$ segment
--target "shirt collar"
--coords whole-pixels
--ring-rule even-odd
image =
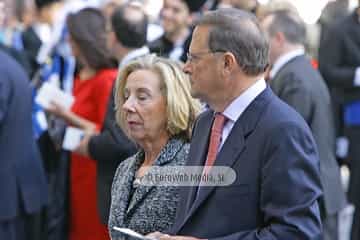
[[[143,47],[136,49],[135,49],[131,51],[126,55],[123,57],[119,65],[120,68],[124,66],[130,62],[131,61],[138,57],[143,56],[150,53],[150,51],[148,47],[147,46],[143,46]]]
[[[233,122],[237,122],[236,121],[246,109],[250,104],[262,91],[266,89],[266,83],[264,79],[262,78],[257,81],[250,87],[244,92],[234,100],[231,103],[224,111],[223,113],[227,118],[229,120]]]
[[[305,54],[305,50],[302,48],[300,49],[294,50],[282,55],[277,59],[273,65],[269,74],[271,80],[278,72],[279,72],[282,67],[294,58]]]

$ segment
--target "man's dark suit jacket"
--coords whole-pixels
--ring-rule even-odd
[[[356,68],[360,66],[360,25],[356,9],[353,13],[345,18],[338,21],[326,31],[322,39],[319,50],[319,69],[330,89],[335,106],[334,105],[335,110],[337,127],[339,130],[339,134],[343,134],[343,129],[344,125],[343,120],[343,106],[351,101],[360,101],[360,87],[354,86],[354,81]]]
[[[359,17],[356,9],[352,14],[339,21],[328,30],[320,47],[319,54],[319,68],[330,89],[335,106],[335,113],[338,118],[338,126],[340,134],[349,137],[350,143],[349,155],[347,160],[351,167],[352,173],[349,185],[349,201],[360,204],[360,194],[359,187],[360,179],[359,142],[360,129],[358,126],[350,129],[344,128],[343,115],[344,105],[354,101],[360,101],[360,88],[354,85],[355,72],[357,67],[360,67],[360,26]]]
[[[19,64],[7,54],[0,52],[0,135],[0,221],[13,218],[24,213],[30,214],[38,212],[47,202],[47,186],[45,174],[37,147],[36,146],[32,129],[32,117],[31,113],[32,107],[32,92],[30,87],[28,78]]]
[[[340,176],[340,171],[335,156],[335,129],[333,119],[332,107],[328,89],[318,71],[314,69],[304,55],[293,58],[283,66],[270,82],[270,86],[275,94],[292,107],[303,117],[310,127],[319,151],[320,167],[320,172],[323,188],[323,201],[319,201],[327,214],[332,215],[340,211],[346,204],[345,194],[342,188]]]
[[[24,51],[30,66],[30,77],[32,78],[39,67],[37,60],[38,53],[41,47],[42,43],[41,39],[38,36],[33,28],[34,27],[28,27],[22,34],[22,42],[23,40]]]
[[[355,87],[354,84],[355,72],[356,68],[360,66],[360,23],[355,10],[351,15],[333,25],[329,30],[325,36],[319,53],[319,68],[325,80],[331,88],[337,88],[341,90],[343,102],[348,102],[360,99],[360,87]]]
[[[235,182],[227,187],[201,187],[196,198],[197,187],[182,188],[180,192],[180,202],[174,227],[168,232],[172,234],[184,235],[207,239],[240,240],[255,240],[264,239],[292,240],[321,239],[321,223],[319,209],[317,201],[321,195],[321,184],[319,174],[319,164],[316,146],[310,130],[300,115],[274,95],[268,87],[251,103],[237,121],[221,149],[215,162],[215,166],[227,166],[233,168],[237,175]],[[206,157],[211,126],[213,119],[213,112],[209,110],[200,115],[194,131],[187,165],[203,165]]]
[[[105,118],[103,128],[100,135],[92,137],[89,142],[88,148],[91,157],[97,161],[97,198],[98,208],[102,222],[107,225],[109,215],[111,199],[111,186],[115,172],[119,164],[124,160],[136,153],[136,148],[133,142],[131,142],[117,124],[115,120],[114,90],[109,99],[107,112]]]
[[[14,58],[23,68],[28,75],[29,77],[31,73],[31,71],[30,64],[26,55],[24,52],[17,51],[16,49],[9,47],[1,43],[0,44],[0,50],[6,53]]]

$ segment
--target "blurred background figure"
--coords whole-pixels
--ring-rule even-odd
[[[229,7],[241,9],[256,14],[257,6],[258,4],[256,0],[220,0],[218,6],[218,8],[227,8]]]
[[[70,111],[63,109],[58,105],[54,105],[49,111],[59,117],[65,119],[68,124],[86,131],[98,131],[102,129],[108,102],[112,86],[117,74],[116,68],[112,64],[106,45],[105,19],[100,10],[87,8],[76,13],[70,14],[67,19],[67,25],[69,33],[69,42],[71,46],[72,52],[76,59],[79,67],[78,73],[74,83],[74,88],[73,93],[75,101]],[[75,153],[71,154],[70,173],[70,221],[69,240],[96,239],[109,239],[106,226],[101,223],[96,201],[96,184],[97,166],[96,162],[89,158]]]
[[[270,64],[271,66],[269,83],[274,93],[300,113],[309,125],[311,129],[318,147],[320,163],[320,171],[323,190],[323,196],[320,202],[320,209],[322,220],[324,233],[323,240],[338,240],[338,213],[346,206],[346,198],[341,184],[340,171],[335,155],[335,131],[333,119],[332,106],[328,89],[324,81],[318,71],[314,69],[309,59],[305,54],[305,50],[304,46],[306,37],[306,32],[305,25],[299,16],[288,10],[279,10],[268,14],[262,22],[262,26],[269,38],[270,42]]]
[[[148,21],[147,32],[147,42],[151,42],[157,39],[163,35],[164,31],[159,22],[160,20],[159,13],[163,5],[163,0],[109,0],[102,4],[102,9],[107,19],[110,19],[113,12],[116,8],[126,3],[127,3],[133,6],[136,6],[142,9],[147,17]]]
[[[17,19],[14,9],[10,9],[5,3],[1,1],[0,4],[0,49],[4,51],[10,55],[23,67],[27,74],[29,74],[31,70],[30,69],[30,65],[26,56],[22,53],[23,47],[21,37],[21,31],[23,30],[23,26],[20,21],[20,19]]]
[[[25,52],[29,60],[31,68],[30,77],[31,79],[39,69],[40,65],[38,61],[38,57],[40,49],[43,45],[48,44],[51,40],[51,33],[55,18],[61,7],[61,0],[35,0],[36,16],[36,20],[29,26],[25,30],[22,35],[22,39]]]
[[[142,178],[149,174],[154,174],[156,170],[152,170],[151,166],[183,166],[187,158],[192,128],[200,108],[199,102],[191,97],[190,90],[190,83],[186,75],[182,71],[181,66],[173,61],[149,55],[132,62],[122,69],[116,83],[116,116],[117,122],[126,133],[140,148],[136,154],[121,163],[117,169],[112,187],[112,198],[109,222],[109,229],[112,240],[121,240],[112,227],[122,227],[129,228],[140,233],[145,234],[156,231],[164,231],[171,227],[174,223],[179,194],[177,186],[147,186],[140,183]]]
[[[191,36],[191,31],[190,26],[192,22],[192,18],[194,13],[200,10],[204,2],[203,0],[164,0],[164,5],[161,11],[161,21],[164,32],[163,36],[149,44],[151,52],[157,53],[158,55],[169,58],[175,60],[180,60],[184,62],[186,61],[186,54],[188,50],[190,44]]]
[[[119,70],[132,60],[139,57],[151,53],[147,45],[148,22],[148,18],[142,6],[131,2],[121,6],[116,9],[111,17],[110,21],[108,25],[108,34],[107,38],[108,42],[108,47],[111,48],[113,56],[119,61]]]
[[[106,20],[110,19],[115,9],[120,6],[126,2],[128,1],[126,0],[105,0],[102,5],[102,9],[104,16],[108,19]]]
[[[355,214],[353,218],[352,235],[352,240],[360,239],[360,20],[360,9],[356,8],[354,11],[343,19],[339,20],[330,26],[324,34],[320,48],[319,56],[320,64],[320,70],[332,92],[333,100],[335,104],[335,111],[338,122],[338,132],[339,136],[344,136],[344,141],[346,141],[348,146],[347,154],[343,155],[345,162],[350,168],[349,199],[355,206]]]
[[[0,50],[0,145],[0,187],[1,191],[0,198],[0,239],[15,240],[39,240],[43,239],[44,230],[43,225],[42,211],[46,205],[48,200],[48,187],[44,170],[32,131],[31,122],[31,95],[32,95],[28,77],[19,64],[7,54]]]
[[[107,224],[109,214],[111,198],[111,186],[115,172],[119,164],[127,158],[136,152],[135,144],[131,141],[128,138],[115,122],[115,111],[114,96],[115,88],[113,87],[113,94],[110,95],[104,124],[100,134],[89,134],[85,136],[77,151],[86,156],[90,155],[93,159],[97,161],[97,185],[98,207],[103,224]],[[119,62],[119,71],[121,72],[125,65],[134,60],[145,55],[149,54],[149,49],[146,45],[148,20],[141,6],[127,3],[115,9],[111,17],[108,22],[107,33],[108,46],[112,54]]]

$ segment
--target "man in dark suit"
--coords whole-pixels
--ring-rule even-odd
[[[200,239],[246,240],[273,239],[283,240],[292,239],[321,239],[321,224],[318,200],[321,195],[321,184],[319,174],[319,163],[316,145],[307,124],[298,113],[274,95],[263,79],[268,63],[268,43],[261,30],[255,16],[244,11],[229,8],[206,13],[198,22],[193,34],[187,61],[184,69],[190,76],[192,95],[201,99],[209,105],[210,109],[201,114],[194,129],[187,165],[207,166],[211,169],[220,166],[232,167],[236,174],[236,180],[229,186],[210,186],[188,187],[181,189],[176,221],[169,233],[178,236],[172,236],[154,232],[152,236],[168,240],[201,238]]]
[[[348,153],[346,161],[349,164],[351,173],[348,193],[349,201],[355,205],[355,214],[353,218],[352,235],[352,239],[356,240],[360,239],[360,167],[360,71],[360,8],[357,8],[348,16],[328,28],[322,39],[319,52],[319,68],[330,89],[335,107],[335,116],[338,121],[338,132],[339,136],[344,136],[348,139],[349,145]]]
[[[36,146],[32,130],[31,105],[31,98],[32,94],[28,78],[20,65],[8,55],[1,51],[0,54],[0,121],[0,222],[0,239],[13,240],[31,240],[39,239],[35,228],[41,226],[34,224],[37,215],[47,203],[47,185],[44,171],[38,150]]]
[[[324,240],[338,240],[338,213],[346,204],[345,194],[342,188],[339,168],[335,156],[335,130],[333,118],[331,102],[328,90],[319,72],[312,67],[310,62],[305,56],[304,47],[306,32],[305,26],[300,17],[291,12],[285,10],[271,13],[263,19],[262,26],[269,37],[270,45],[270,63],[272,67],[270,74],[270,85],[274,93],[300,113],[310,127],[319,151],[320,167],[320,174],[322,182],[324,194],[320,202],[320,208],[323,222],[324,232]]]

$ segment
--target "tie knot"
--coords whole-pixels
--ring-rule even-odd
[[[224,126],[227,118],[221,113],[216,113],[215,116],[212,129],[214,131],[220,132],[221,133]]]

